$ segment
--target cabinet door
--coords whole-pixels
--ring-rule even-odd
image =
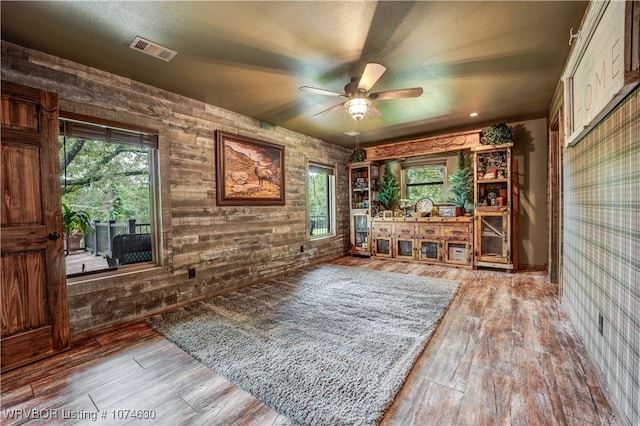
[[[397,238],[395,241],[395,257],[403,259],[407,259],[410,260],[414,259],[414,240],[412,239]]]
[[[444,243],[445,262],[453,264],[466,265],[470,265],[471,261],[471,246],[469,242],[465,241],[450,240],[446,240]]]
[[[352,213],[351,234],[351,239],[352,251],[361,252],[370,252],[369,241],[369,219],[367,213]]]
[[[373,250],[372,255],[380,257],[392,257],[392,245],[390,237],[378,237],[373,239]]]
[[[476,252],[476,260],[483,262],[498,263],[509,263],[509,245],[510,239],[509,212],[497,212],[493,213],[487,212],[477,213]]]
[[[434,262],[438,262],[442,261],[441,246],[441,242],[438,240],[416,240],[417,250],[417,259],[421,261]]]

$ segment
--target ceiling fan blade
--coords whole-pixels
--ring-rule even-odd
[[[320,112],[315,114],[314,117],[316,117],[327,114],[342,107],[343,108],[344,103],[340,103]]]
[[[405,98],[412,98],[421,96],[423,94],[423,90],[420,86],[415,88],[410,88],[394,90],[384,91],[369,94],[369,99],[376,100],[394,99]]]
[[[361,77],[358,84],[358,89],[369,91],[382,75],[386,71],[386,67],[380,64],[376,63],[368,63],[365,68]]]
[[[374,119],[380,116],[381,114],[381,112],[376,108],[372,105],[371,105],[368,110],[366,114],[366,117],[369,119]]]
[[[308,86],[302,86],[298,88],[300,89],[298,90],[317,94],[338,97],[345,97],[347,96],[343,93],[333,91],[324,89],[316,88]]]

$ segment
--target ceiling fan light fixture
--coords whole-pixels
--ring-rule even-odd
[[[368,99],[364,98],[353,98],[344,103],[346,110],[352,119],[356,120],[360,120],[364,118],[370,107],[371,103]]]

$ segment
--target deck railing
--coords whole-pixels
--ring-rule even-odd
[[[322,235],[328,233],[328,225],[327,216],[317,215],[310,215],[310,235],[314,236],[315,235]]]
[[[126,223],[117,223],[113,220],[103,223],[99,220],[95,220],[93,224],[93,232],[84,237],[84,246],[85,250],[90,252],[97,256],[110,256],[112,253],[112,242],[114,237],[118,235],[130,233],[135,234],[146,234],[151,233],[151,223],[137,223],[136,219],[128,219]]]

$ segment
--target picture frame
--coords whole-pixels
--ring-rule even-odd
[[[281,206],[285,204],[284,155],[284,147],[279,145],[239,135],[217,130],[216,135],[216,198],[218,206]]]

